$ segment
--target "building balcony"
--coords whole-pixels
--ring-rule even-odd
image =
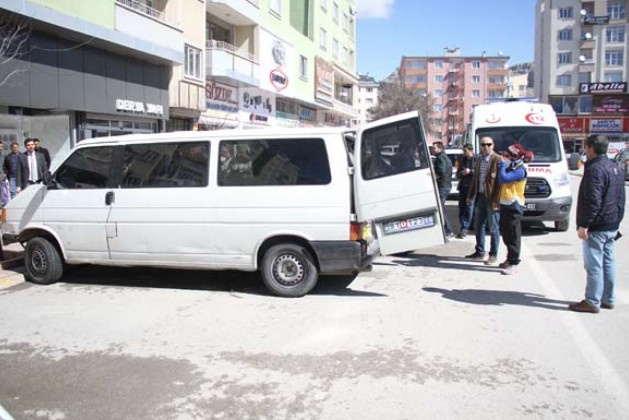
[[[458,108],[449,108],[448,111],[448,115],[452,116],[456,116],[459,115],[459,111]]]
[[[588,38],[584,37],[580,39],[580,48],[583,49],[594,49],[596,46],[596,38],[591,38],[593,37]]]
[[[183,51],[184,47],[183,32],[174,22],[169,21],[164,13],[156,9],[149,7],[144,3],[136,0],[116,0],[115,9],[115,30],[121,33],[156,44],[160,47],[172,50]]]
[[[488,83],[487,85],[487,89],[490,90],[505,90],[508,88],[508,84],[504,83]]]
[[[352,106],[348,99],[340,97],[335,97],[333,103],[333,110],[338,113],[354,118],[359,115],[359,111]]]
[[[206,41],[206,76],[220,82],[232,85],[236,84],[239,86],[259,86],[260,64],[253,54],[243,51],[228,43],[222,41],[212,40]]]
[[[509,70],[510,69],[497,68],[495,69],[488,69],[487,72],[488,76],[504,76],[504,77],[508,76]]]
[[[209,13],[218,17],[226,22],[236,26],[240,26],[257,25],[260,20],[259,0],[207,0],[206,7]]]

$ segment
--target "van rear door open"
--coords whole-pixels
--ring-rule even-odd
[[[380,120],[363,126],[358,130],[355,148],[355,164],[354,185],[357,219],[361,222],[370,220],[374,222],[382,254],[390,254],[438,245],[445,243],[441,210],[431,168],[429,151],[417,112],[409,112]]]

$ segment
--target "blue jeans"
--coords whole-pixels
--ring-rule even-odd
[[[493,210],[490,203],[485,196],[477,195],[476,198],[474,208],[474,214],[476,241],[476,252],[483,255],[485,254],[485,228],[487,224],[490,234],[490,247],[489,256],[497,256],[499,247],[500,237],[499,227],[500,217],[498,210]]]
[[[474,204],[467,205],[467,196],[469,189],[466,188],[459,191],[459,200],[458,204],[459,220],[462,233],[467,233],[470,228],[471,223],[474,212]]]
[[[614,239],[618,231],[596,231],[588,233],[588,239],[583,242],[583,246],[584,266],[587,273],[587,283],[585,293],[585,299],[590,305],[598,307],[602,302],[606,303],[613,304],[615,299],[616,268],[614,256]]]
[[[17,193],[16,190],[17,185],[15,177],[9,177],[10,198],[13,199]]]

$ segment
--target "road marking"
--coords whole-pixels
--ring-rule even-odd
[[[623,379],[616,371],[605,354],[580,321],[580,317],[592,315],[568,311],[566,312],[559,312],[562,322],[572,337],[575,345],[591,368],[592,374],[596,376],[601,386],[615,403],[617,412],[623,414],[629,413],[629,388]],[[527,259],[526,263],[531,268],[538,283],[547,297],[560,300],[567,300],[539,262],[533,259]],[[522,243],[523,255],[533,255],[526,246]]]

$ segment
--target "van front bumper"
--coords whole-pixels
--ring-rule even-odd
[[[369,270],[373,260],[380,254],[379,241],[375,240],[370,243],[363,241],[314,241],[310,243],[315,252],[319,264],[320,274],[349,274]]]
[[[538,201],[534,199],[526,200],[527,207],[530,203],[535,206],[534,209],[528,208],[524,211],[523,220],[554,221],[562,221],[569,218],[572,204],[572,196],[550,199],[541,199]]]

